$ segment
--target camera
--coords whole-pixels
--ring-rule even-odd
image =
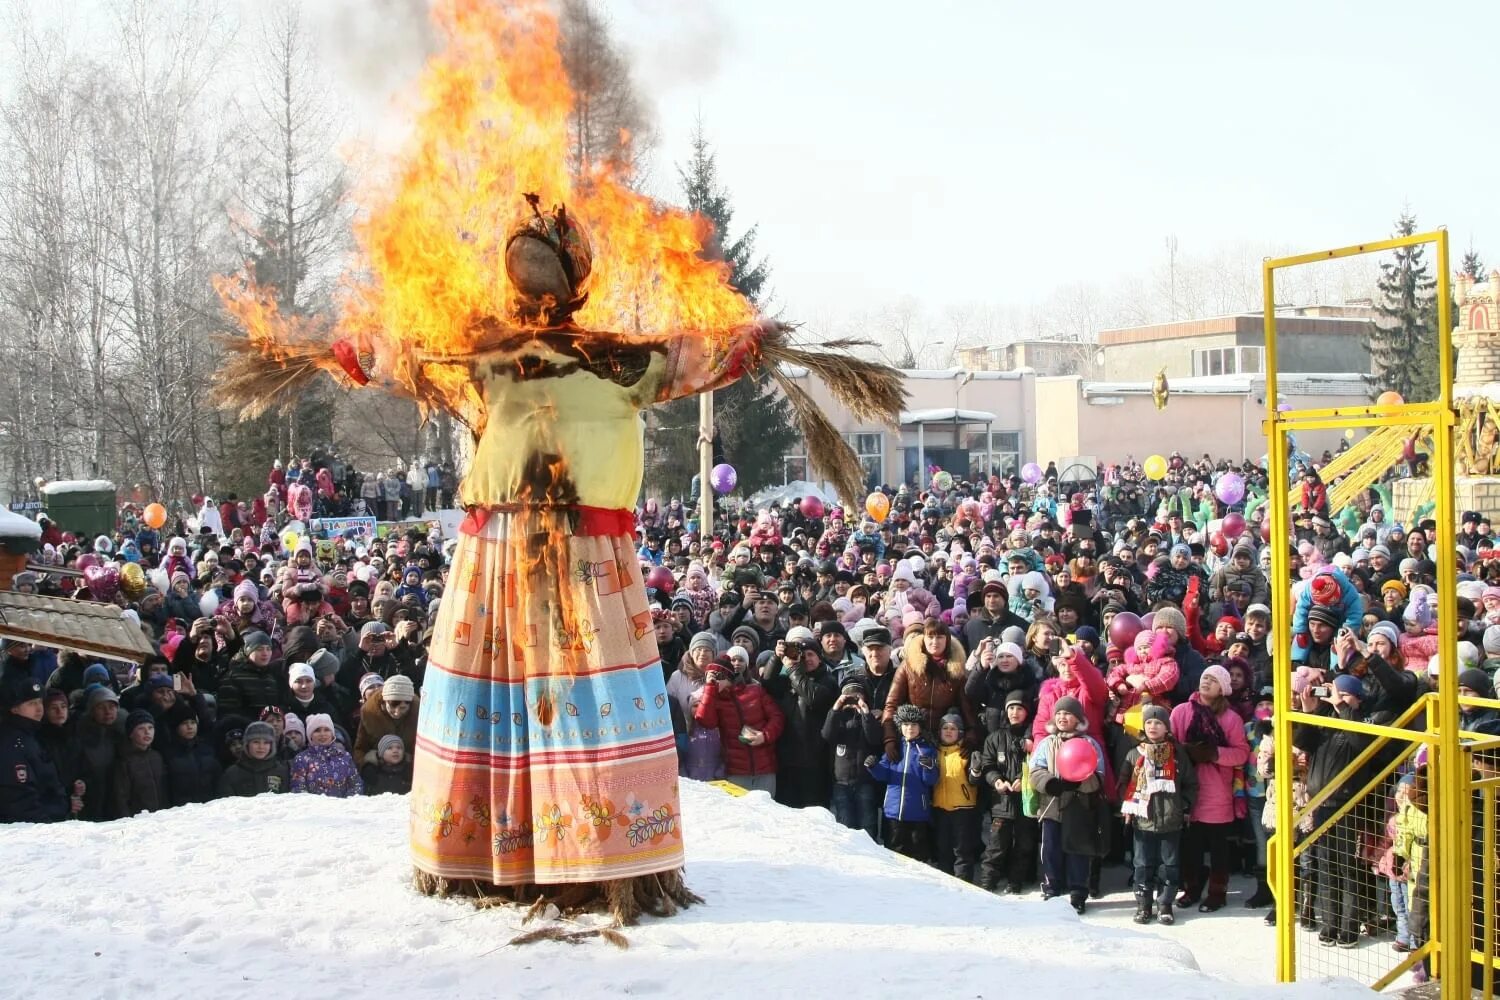
[[[1059,637],[1053,636],[1048,643],[1048,652],[1049,656],[1056,656],[1061,654],[1062,646],[1062,641]]]
[[[1330,697],[1332,690],[1331,686],[1324,685],[1314,686],[1311,690],[1313,695],[1318,698],[1323,699]]]

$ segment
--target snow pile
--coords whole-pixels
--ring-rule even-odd
[[[47,483],[40,488],[40,492],[46,496],[52,496],[71,493],[86,492],[112,492],[116,491],[115,483],[105,480],[61,480]]]
[[[42,528],[38,522],[0,506],[0,538],[24,538],[34,540],[40,540],[42,533]]]
[[[699,783],[683,782],[690,884],[707,902],[676,917],[627,929],[628,951],[599,942],[505,946],[519,928],[520,913],[421,897],[408,888],[405,797],[343,800],[287,795],[221,801],[103,825],[78,822],[5,828],[0,873],[0,932],[7,954],[7,996],[303,997],[608,996],[699,992],[726,997],[841,996],[1114,996],[1217,1000],[1369,996],[1355,984],[1308,983],[1285,989],[1217,980],[1200,973],[1188,949],[1164,938],[1093,925],[1060,902],[995,898],[874,846],[864,835],[837,827],[826,811],[786,811],[759,793],[737,799]]]

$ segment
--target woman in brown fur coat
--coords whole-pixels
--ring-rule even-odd
[[[882,715],[886,757],[892,761],[899,760],[901,741],[894,719],[896,709],[905,704],[913,704],[926,713],[926,732],[939,732],[942,716],[955,707],[965,719],[965,744],[970,750],[977,749],[984,735],[977,723],[973,708],[965,693],[965,653],[961,645],[937,618],[928,618],[921,630],[908,629],[904,641],[905,657],[893,680]]]

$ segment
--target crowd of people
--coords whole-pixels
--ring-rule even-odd
[[[1335,524],[1314,461],[1306,466],[1289,547],[1292,580],[1271,580],[1263,469],[1174,455],[1159,482],[1132,462],[1099,470],[1096,489],[1070,493],[1050,467],[1034,485],[1015,477],[887,490],[888,514],[799,501],[763,510],[726,511],[706,539],[681,501],[646,501],[638,512],[641,557],[684,776],[765,791],[789,807],[820,807],[892,849],[995,892],[1064,896],[1083,914],[1109,863],[1128,864],[1140,924],[1222,909],[1233,877],[1254,880],[1245,905],[1276,910],[1265,879],[1267,837],[1276,813],[1268,779],[1277,766],[1293,768],[1297,801],[1316,795],[1369,745],[1361,733],[1298,726],[1293,760],[1278,760],[1269,736],[1274,683],[1269,638],[1278,627],[1292,634],[1294,703],[1308,713],[1389,722],[1439,682],[1488,698],[1500,653],[1500,565],[1486,518],[1463,518],[1458,649],[1437,650],[1433,524],[1397,525],[1371,489]],[[108,819],[218,796],[297,791],[339,796],[407,789],[427,643],[446,580],[445,547],[415,530],[380,541],[337,540],[321,564],[309,538],[288,551],[276,533],[299,482],[332,479],[334,470],[307,462],[271,470],[263,523],[205,525],[164,545],[138,524],[87,545],[51,537],[52,559],[65,568],[94,550],[126,555],[167,574],[169,586],[125,602],[158,651],[140,669],[8,643],[4,653],[0,816],[7,820]],[[1399,951],[1419,947],[1425,935],[1425,802],[1418,774],[1405,774],[1379,817],[1342,818],[1305,856],[1296,918],[1332,947],[1390,928]],[[25,573],[17,588],[90,596],[73,578]],[[1364,782],[1344,780],[1306,820],[1303,833],[1334,814]],[[1271,588],[1291,588],[1295,613],[1289,623],[1272,622]],[[1500,733],[1500,712],[1471,709],[1466,729]],[[1219,500],[1219,482],[1231,474],[1246,486],[1232,504]],[[451,502],[452,481],[441,467],[434,485],[437,503]]]

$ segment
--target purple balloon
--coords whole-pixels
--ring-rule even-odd
[[[1035,485],[1041,482],[1043,478],[1043,470],[1038,464],[1034,463],[1026,463],[1022,468],[1020,474],[1022,481],[1030,485]]]
[[[720,494],[731,492],[737,484],[737,474],[735,469],[727,463],[722,463],[713,467],[710,474],[710,482],[713,489]]]
[[[1290,412],[1293,408],[1290,403],[1281,403],[1276,408],[1278,412]]]
[[[1154,630],[1154,612],[1150,612],[1140,617],[1141,629],[1149,631]]]
[[[1227,505],[1232,505],[1241,501],[1245,494],[1245,486],[1243,478],[1238,474],[1231,472],[1227,472],[1220,479],[1215,489],[1215,494],[1219,500]]]

